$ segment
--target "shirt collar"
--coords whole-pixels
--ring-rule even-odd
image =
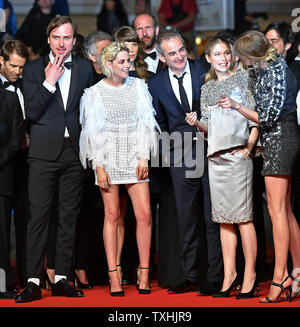
[[[53,63],[54,59],[54,57],[52,53],[52,51],[50,51],[49,56],[50,62]],[[65,62],[71,62],[72,60],[72,55],[71,52],[68,58],[67,58]]]
[[[183,73],[186,73],[188,76],[190,73],[189,61],[187,59],[187,63],[185,68],[181,75],[180,76],[178,75],[176,76],[180,77],[184,74]],[[169,76],[173,78],[175,77],[172,75],[177,75],[173,72],[172,72],[170,68],[168,68]]]
[[[3,83],[7,81],[9,81],[1,74],[0,73],[0,78],[2,82]]]

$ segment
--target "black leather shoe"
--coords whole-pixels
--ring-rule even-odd
[[[20,303],[31,302],[35,300],[40,300],[41,298],[41,290],[39,286],[32,282],[28,282],[26,286],[22,292],[15,297],[15,302]]]
[[[76,297],[83,297],[84,295],[84,293],[80,290],[78,290],[73,287],[68,283],[66,279],[61,279],[61,280],[53,284],[52,285],[52,296],[57,296]]]
[[[0,292],[0,299],[15,299],[17,294],[17,291],[10,291],[8,290],[4,292]]]
[[[211,282],[213,283],[208,283],[201,285],[197,291],[198,295],[201,296],[205,296],[212,295],[219,291],[221,289],[222,285],[221,283],[215,282]]]
[[[168,293],[171,294],[177,294],[189,292],[193,292],[196,291],[196,287],[194,283],[188,280],[184,280],[181,284],[178,285],[173,288],[168,289]]]

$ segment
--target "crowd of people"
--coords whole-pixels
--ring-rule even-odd
[[[2,39],[0,66],[0,267],[5,273],[5,288],[0,290],[0,298],[13,299],[19,303],[42,299],[41,288],[51,288],[53,296],[80,297],[94,285],[108,284],[110,296],[125,296],[123,285],[135,283],[139,294],[151,294],[151,280],[156,277],[161,287],[167,287],[169,295],[193,291],[206,296],[227,297],[235,292],[236,300],[259,296],[259,282],[272,278],[269,293],[258,301],[268,303],[299,298],[300,258],[299,200],[300,170],[300,116],[296,109],[300,107],[300,33],[293,33],[290,25],[283,21],[272,22],[264,31],[220,31],[206,42],[203,57],[194,52],[194,18],[198,11],[195,1],[163,0],[156,17],[151,14],[150,1],[136,0],[136,17],[128,17],[120,0],[104,0],[94,31],[82,36],[69,15],[67,1],[37,0],[21,25],[11,36],[11,40]],[[267,264],[264,219],[264,195],[272,225],[274,249],[274,257],[271,274]],[[10,236],[11,216],[15,220],[17,281],[10,262]],[[6,0],[2,4],[8,15],[13,13],[11,3]]]

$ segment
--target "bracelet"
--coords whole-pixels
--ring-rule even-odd
[[[246,148],[243,149],[247,154],[249,157],[251,155],[250,151]]]

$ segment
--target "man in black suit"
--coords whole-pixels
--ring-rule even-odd
[[[11,215],[11,209],[12,205],[14,188],[13,183],[13,160],[16,154],[19,149],[23,131],[23,125],[22,112],[17,95],[15,93],[7,91],[0,87],[0,267],[5,273],[5,280],[0,280],[0,298],[11,298],[15,297],[14,286],[15,285],[13,273],[10,263],[10,237]]]
[[[18,97],[22,111],[24,123],[24,128],[21,146],[14,159],[14,194],[12,206],[13,212],[16,243],[16,266],[20,281],[20,285],[24,285],[26,274],[26,232],[29,215],[27,184],[28,169],[27,160],[29,141],[29,137],[26,126],[26,117],[24,107],[24,101],[21,75],[29,55],[27,48],[24,43],[18,40],[10,40],[5,43],[1,49],[0,62],[1,66],[0,73],[0,87],[9,91],[16,93]]]
[[[172,294],[185,292],[191,290],[196,281],[199,273],[197,268],[198,250],[200,240],[199,215],[202,209],[205,220],[206,234],[208,253],[208,268],[206,276],[211,286],[211,293],[218,288],[221,281],[222,257],[219,236],[219,226],[211,221],[211,212],[210,197],[207,167],[207,159],[203,151],[196,152],[202,137],[197,134],[197,129],[187,124],[185,118],[187,112],[196,111],[200,114],[200,93],[206,71],[200,61],[187,59],[187,54],[182,37],[177,32],[169,31],[160,34],[157,40],[157,48],[160,59],[169,67],[157,74],[149,80],[149,90],[153,98],[153,105],[157,113],[157,120],[163,132],[168,132],[171,136],[176,134],[174,147],[171,144],[169,163],[176,203],[178,219],[173,223],[177,225],[180,246],[181,280],[179,284],[168,290]],[[201,171],[201,165],[204,170],[203,176]],[[203,200],[203,208],[199,205]],[[199,195],[202,190],[202,200]],[[186,136],[191,138],[185,141]],[[190,157],[191,161],[186,161]]]
[[[80,132],[79,117],[79,102],[84,89],[94,84],[93,68],[90,62],[71,54],[76,38],[76,27],[70,17],[61,16],[53,19],[50,23],[47,30],[48,41],[51,50],[49,56],[42,57],[27,64],[24,71],[24,94],[26,114],[31,123],[30,136],[30,144],[28,157],[29,167],[28,187],[30,210],[30,220],[28,225],[27,244],[27,286],[16,298],[16,302],[27,302],[41,298],[40,279],[44,263],[44,253],[47,240],[49,221],[53,213],[53,209],[58,199],[58,210],[56,240],[55,275],[52,287],[52,296],[83,297],[83,292],[75,289],[69,285],[66,278],[71,266],[76,221],[79,214],[83,184],[84,172],[79,159],[79,136]]]

